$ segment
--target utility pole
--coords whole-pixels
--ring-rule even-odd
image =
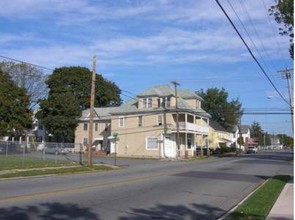
[[[289,102],[291,115],[292,131],[294,134],[294,117],[293,119],[294,112],[293,107],[294,109],[293,103],[294,105],[293,100],[291,88],[291,72],[290,72],[292,69],[285,68],[287,69],[279,71],[277,72],[283,73],[283,77],[287,79],[288,90],[289,94]]]
[[[92,167],[92,153],[93,135],[93,128],[94,110],[95,90],[96,72],[96,56],[93,56],[93,66],[92,75],[91,88],[90,105],[89,122],[89,149],[88,154],[89,158],[88,163],[88,167]]]
[[[175,102],[176,116],[176,130],[177,128],[176,143],[177,147],[178,157],[180,157],[180,146],[179,139],[180,141],[179,134],[179,119],[178,104],[178,99],[177,86],[181,85],[178,82],[174,81],[170,82],[174,85],[175,92],[176,104]]]

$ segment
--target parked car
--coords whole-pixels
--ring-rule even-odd
[[[253,146],[251,146],[247,148],[247,152],[245,153],[250,154],[256,154],[257,152],[257,147]]]
[[[53,148],[45,147],[45,150],[44,148],[45,153],[50,154],[56,154],[65,155],[69,153],[69,151],[67,149],[63,148]]]

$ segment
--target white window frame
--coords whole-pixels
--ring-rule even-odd
[[[200,100],[196,100],[196,109],[201,109],[201,101]]]
[[[158,138],[156,137],[146,137],[146,150],[158,150],[159,146],[158,145]],[[153,142],[153,144],[156,144],[156,147],[151,147],[149,146],[150,142],[151,139]]]
[[[165,107],[169,107],[167,108],[171,107],[171,97],[167,96],[169,97],[165,97]]]
[[[120,127],[124,127],[125,125],[125,117],[121,116],[120,115],[118,122],[118,126]]]
[[[146,97],[148,98],[143,98],[143,108],[152,108],[152,97]]]

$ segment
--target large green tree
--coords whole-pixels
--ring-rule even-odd
[[[53,136],[53,141],[64,142],[73,142],[75,129],[77,125],[77,119],[81,116],[81,111],[90,107],[90,103],[91,83],[92,73],[89,69],[82,67],[63,67],[55,69],[46,82],[48,86],[49,92],[47,99],[41,100],[40,103],[40,110],[37,115],[37,117],[46,128],[46,130]],[[96,73],[96,80],[95,107],[117,106],[121,104],[120,89],[112,82],[105,79],[100,75]]]
[[[206,111],[211,115],[213,120],[217,122],[226,129],[226,130],[231,132],[239,123],[239,121],[243,113],[242,109],[242,105],[237,98],[230,101],[228,101],[228,94],[223,87],[220,91],[220,89],[216,88],[209,88],[205,93],[202,89],[196,93],[204,99],[202,103],[202,108]]]
[[[24,89],[18,87],[7,73],[4,73],[0,68],[0,136],[6,136],[17,137],[23,135],[26,129],[30,128],[32,124],[31,113],[29,109],[29,98]]]
[[[259,122],[254,121],[251,125],[250,128],[250,132],[251,138],[257,138],[259,141],[259,145],[262,146],[266,146],[271,144],[270,135],[268,133],[264,132]]]
[[[275,2],[276,4],[270,7],[269,11],[271,16],[274,16],[276,22],[283,25],[284,26],[279,28],[279,33],[282,35],[286,35],[290,37],[290,48],[289,50],[291,58],[294,58],[294,41],[293,43],[294,34],[293,30],[294,24],[294,4],[293,0],[276,0]]]
[[[47,94],[47,87],[45,83],[46,77],[46,76],[42,71],[42,70],[34,66],[24,63],[9,62],[5,61],[6,62],[0,62],[0,68],[4,72],[8,74],[18,87],[23,88],[26,92],[29,97],[30,105],[30,109],[34,109],[37,105],[39,100],[44,98]]]

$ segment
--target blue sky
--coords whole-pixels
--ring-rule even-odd
[[[287,111],[289,107],[276,92],[252,58],[215,1],[201,0],[83,0],[0,0],[0,55],[40,65],[52,69],[63,66],[84,66],[91,69],[93,55],[97,55],[97,72],[101,73],[106,79],[113,81],[123,90],[122,99],[127,100],[127,96],[134,96],[148,88],[156,85],[169,84],[174,80],[180,82],[180,88],[195,91],[214,87],[223,88],[229,93],[229,99],[237,98],[241,101],[246,112],[264,112],[272,110],[280,110]],[[253,52],[281,94],[288,100],[287,81],[276,71],[288,68],[293,68],[293,63],[288,54],[289,39],[278,34],[278,26],[272,17],[268,16],[267,9],[275,2],[271,0],[228,0],[219,0],[239,30]],[[292,136],[291,115],[267,115],[245,115],[242,119],[243,124],[251,124],[255,121],[259,122],[264,130],[270,133],[285,133]],[[48,75],[51,71],[44,70]]]

